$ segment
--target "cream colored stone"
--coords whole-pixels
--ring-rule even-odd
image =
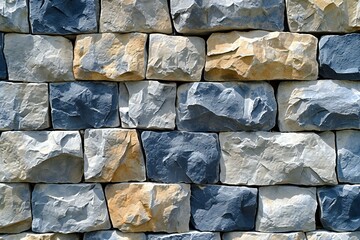
[[[229,232],[223,234],[223,240],[306,240],[306,238],[305,234],[301,232],[289,233],[270,233],[250,232]]]
[[[306,232],[307,240],[359,240],[360,238],[360,233],[359,231],[355,232],[339,232],[321,231],[314,231],[310,232]]]
[[[80,236],[77,234],[70,234],[50,233],[44,233],[40,234],[36,233],[27,232],[25,233],[21,233],[17,234],[7,235],[0,236],[0,240],[80,240]]]

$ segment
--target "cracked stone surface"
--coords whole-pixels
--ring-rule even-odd
[[[0,235],[0,240],[79,240],[81,239],[79,235],[75,234],[71,234],[51,233],[34,233],[27,232],[23,233],[7,235]]]
[[[3,0],[1,4],[0,5],[0,31],[3,32],[14,32],[29,33],[28,11],[28,7],[27,0]]]
[[[146,235],[143,233],[123,233],[117,230],[105,230],[107,231],[103,231],[89,232],[84,234],[84,236],[83,240],[147,240]]]
[[[305,235],[306,234],[301,232],[291,233],[270,233],[250,232],[230,232],[228,233],[224,233],[223,236],[223,240],[307,240]]]
[[[149,234],[148,233],[147,240],[221,240],[220,235],[220,233],[204,232],[191,231],[186,233],[166,234]]]
[[[306,232],[307,240],[353,240],[360,239],[360,232],[342,232],[340,233],[336,232],[332,232],[322,231],[318,230],[320,231]]]

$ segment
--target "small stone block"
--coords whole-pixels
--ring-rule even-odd
[[[83,240],[147,240],[146,235],[143,233],[123,233],[117,230],[105,230],[107,231],[103,231],[89,232],[85,233],[84,236]]]
[[[148,234],[147,236],[147,240],[221,240],[220,235],[220,233],[204,232],[191,231],[186,233],[166,234]]]
[[[270,233],[250,232],[230,232],[228,233],[224,233],[223,236],[223,240],[307,240],[305,235],[306,234],[302,232],[288,233]]]
[[[1,4],[0,5],[0,31],[3,32],[29,33],[28,10],[28,7],[27,0],[3,0]]]

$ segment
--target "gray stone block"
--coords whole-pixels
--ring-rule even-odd
[[[147,240],[145,233],[124,233],[117,230],[106,230],[108,231],[103,231],[89,232],[84,234],[83,240]]]
[[[3,32],[14,32],[29,33],[28,11],[28,7],[27,0],[3,0],[1,4],[0,5],[0,31]]]
[[[191,231],[186,233],[166,234],[148,234],[147,236],[147,240],[221,240],[220,235],[219,233],[205,232],[203,232]]]

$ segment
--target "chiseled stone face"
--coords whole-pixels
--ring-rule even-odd
[[[203,232],[192,231],[185,233],[165,234],[148,234],[147,239],[148,240],[221,240],[220,235],[220,233],[208,232]]]
[[[0,4],[0,31],[3,32],[16,32],[29,33],[28,10],[27,0],[3,0]]]
[[[360,232],[337,232],[319,231],[315,231],[311,232],[306,232],[307,240],[355,240],[360,239]]]
[[[168,184],[146,183],[120,183],[118,184],[108,184],[105,189],[106,196],[111,220],[113,227],[118,229],[123,232],[185,232],[189,231],[190,207],[190,186],[185,184]]]
[[[307,240],[305,235],[306,234],[302,232],[290,233],[270,233],[250,232],[229,232],[223,234],[223,240]]]
[[[317,38],[308,34],[302,34],[282,32],[272,32],[260,31],[240,32],[235,31],[227,33],[213,33],[207,41],[207,55],[205,69],[205,80],[210,81],[254,80],[280,80],[284,79],[295,80],[313,80],[317,79],[318,73],[318,65],[316,60],[317,54]]]
[[[27,232],[25,233],[14,234],[8,235],[0,235],[0,240],[79,240],[81,239],[79,235],[77,234],[71,234],[51,233],[44,233],[40,234],[36,233]]]
[[[147,240],[146,235],[143,233],[123,233],[117,230],[105,230],[107,231],[103,231],[89,232],[85,233],[84,236],[83,240]]]

